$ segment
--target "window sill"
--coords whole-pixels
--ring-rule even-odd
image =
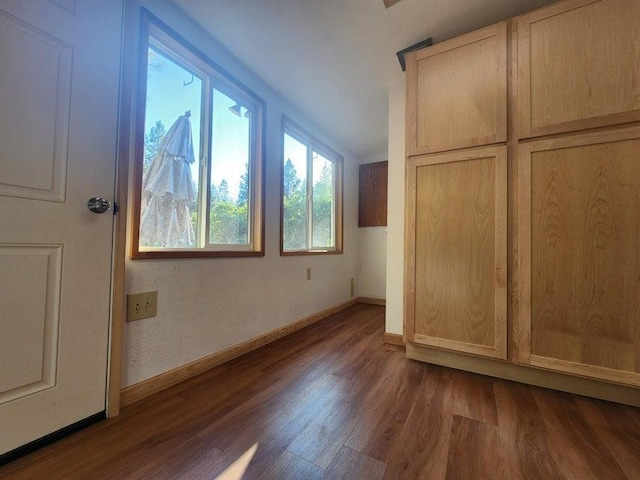
[[[340,249],[333,250],[327,250],[293,251],[281,251],[280,256],[297,256],[320,255],[330,255],[343,254],[343,251]]]
[[[145,251],[133,252],[130,257],[133,260],[158,259],[186,259],[190,258],[194,259],[199,258],[225,258],[248,257],[264,257],[264,251],[251,251],[239,250],[231,251],[209,250],[194,251],[192,250],[185,251],[173,250],[168,251]]]

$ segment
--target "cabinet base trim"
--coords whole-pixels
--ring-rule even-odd
[[[619,385],[585,378],[572,376],[522,365],[517,365],[495,360],[476,357],[407,343],[406,348],[406,354],[407,358],[433,364],[528,384],[595,398],[640,407],[640,389],[628,386]]]

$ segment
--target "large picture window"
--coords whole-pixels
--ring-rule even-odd
[[[283,255],[342,253],[342,157],[285,117],[283,121],[282,207],[281,251]]]
[[[150,15],[146,14],[143,19],[139,95],[136,129],[135,209],[132,258],[145,258],[220,256],[246,256],[263,254],[263,140],[263,101],[233,79]]]

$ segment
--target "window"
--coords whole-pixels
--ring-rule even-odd
[[[263,255],[263,137],[263,101],[237,82],[145,11],[143,23],[138,107],[136,129],[135,199],[132,258],[147,258]]]
[[[342,157],[309,134],[287,118],[283,118],[282,210],[281,254],[287,255],[342,253]]]

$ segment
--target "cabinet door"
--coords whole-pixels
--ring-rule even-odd
[[[359,165],[359,192],[358,215],[358,227],[387,226],[387,195],[388,173],[388,161]]]
[[[506,141],[507,133],[506,123],[507,107],[507,23],[503,22],[412,53],[407,56],[407,151],[409,156],[502,142]]]
[[[520,16],[518,27],[518,77],[519,137],[524,138],[630,122],[640,120],[640,3],[636,0],[569,0]]]
[[[445,348],[496,358],[506,358],[506,220],[507,149],[504,145],[414,158],[409,160],[407,174],[407,241],[405,281],[405,308],[407,340],[414,343]]]
[[[634,385],[640,385],[640,128],[636,128],[551,139],[520,145],[519,170],[520,314],[521,361],[537,366]]]

